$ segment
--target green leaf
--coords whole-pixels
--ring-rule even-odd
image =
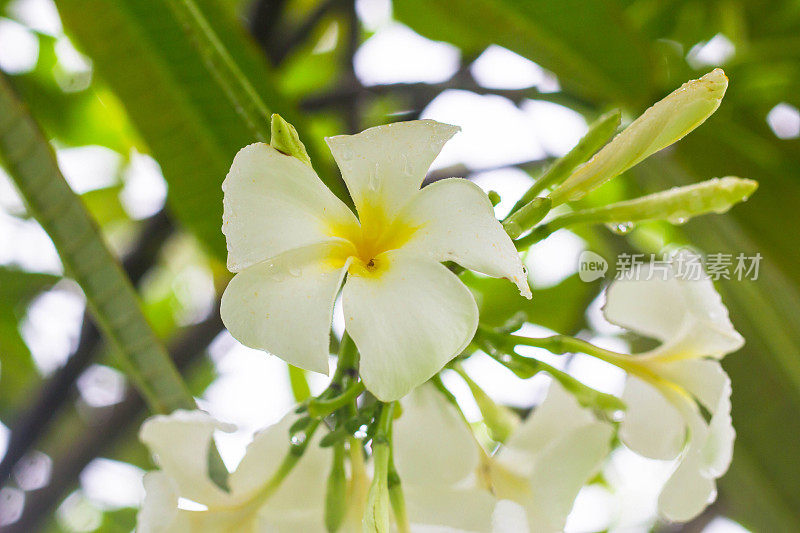
[[[584,163],[608,142],[619,127],[621,120],[621,111],[617,109],[602,115],[589,125],[587,132],[569,152],[555,161],[536,181],[513,206],[509,218],[517,211],[530,202],[542,192],[551,187],[560,185],[580,165]]]
[[[122,204],[119,195],[123,188],[122,184],[116,184],[111,186],[92,190],[82,194],[81,199],[88,210],[101,228],[111,223],[125,221],[130,219]]]
[[[109,511],[105,511],[103,514],[102,522],[99,528],[95,530],[95,533],[127,533],[135,529],[137,509],[125,508]]]
[[[651,46],[629,24],[617,3],[597,0],[564,0],[551,2],[519,0],[396,0],[393,4],[395,17],[421,34],[432,39],[451,42],[468,53],[477,53],[490,44],[498,44],[534,61],[546,68],[558,73],[564,86],[588,98],[616,101],[643,101],[649,96],[656,71],[651,67]]]
[[[237,151],[256,140],[269,141],[269,112],[277,110],[303,132],[303,123],[273,87],[273,77],[266,67],[263,57],[228,10],[213,0],[171,0],[167,2],[156,0],[60,0],[57,4],[66,28],[91,58],[97,71],[120,98],[134,124],[144,138],[161,167],[169,186],[168,201],[175,216],[199,238],[218,259],[225,260],[226,248],[221,230],[222,204],[221,184]],[[344,189],[339,179],[326,182],[336,193],[344,197]]]
[[[194,408],[195,404],[168,355],[142,314],[134,289],[106,245],[78,196],[71,190],[60,172],[52,149],[22,103],[14,92],[5,76],[0,77],[0,155],[29,209],[52,239],[66,271],[82,288],[98,325],[124,363],[125,369],[155,412],[168,412],[180,408]]]
[[[139,147],[140,141],[128,122],[118,100],[109,92],[108,88],[95,78],[83,89],[65,91],[59,81],[63,84],[63,68],[58,62],[55,50],[56,38],[38,33],[39,53],[36,67],[30,72],[11,76],[15,88],[31,108],[35,118],[49,135],[58,139],[59,143],[69,146],[98,145],[105,146],[126,155],[132,146]]]

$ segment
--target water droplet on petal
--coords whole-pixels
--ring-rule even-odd
[[[401,158],[402,164],[402,171],[405,176],[409,176],[409,178],[412,174],[411,167],[407,156],[403,155]]]
[[[378,188],[378,163],[374,163],[376,164],[370,170],[368,184],[368,188],[373,191],[376,191]]]
[[[271,262],[267,266],[267,275],[271,280],[276,281],[281,281],[285,279],[287,272],[284,268]]]

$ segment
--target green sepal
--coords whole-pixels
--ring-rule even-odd
[[[271,118],[271,136],[270,145],[277,150],[287,155],[295,157],[308,166],[312,166],[310,158],[303,143],[300,140],[295,128],[278,114],[273,114]]]

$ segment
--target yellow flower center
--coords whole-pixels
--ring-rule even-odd
[[[360,225],[339,225],[329,228],[329,235],[348,240],[352,247],[341,252],[335,260],[339,265],[343,265],[347,259],[353,258],[347,272],[352,275],[369,276],[377,276],[388,266],[385,257],[380,257],[386,252],[400,248],[410,240],[419,227],[412,224],[398,217],[393,220],[387,219],[385,210],[366,205],[360,209]]]

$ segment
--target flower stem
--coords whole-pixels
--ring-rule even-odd
[[[629,356],[600,348],[580,339],[561,335],[542,338],[531,338],[514,335],[500,335],[481,328],[480,334],[489,340],[487,353],[493,358],[521,377],[525,376],[524,370],[528,367],[530,376],[541,371],[547,372],[565,388],[573,394],[580,403],[586,407],[594,407],[606,410],[624,410],[625,404],[615,396],[601,392],[587,386],[566,372],[537,359],[520,355],[513,350],[515,346],[522,345],[542,348],[559,355],[569,352],[578,352],[593,356],[630,372],[638,373],[645,368]]]
[[[312,399],[308,405],[308,409],[309,415],[313,417],[322,418],[349,404],[359,396],[365,389],[363,382],[354,382],[346,390],[337,396],[329,399],[319,398]]]
[[[618,109],[602,116],[590,125],[587,133],[570,152],[556,161],[528,190],[513,207],[510,213],[509,218],[516,212],[535,198],[547,188],[560,184],[567,179],[575,168],[587,160],[608,141],[619,126],[621,118],[621,113]]]
[[[551,226],[551,223],[546,223],[536,227],[529,234],[515,240],[514,241],[515,246],[519,252],[524,251],[540,241],[548,237],[560,227]]]
[[[255,504],[260,505],[264,503],[267,499],[275,493],[285,479],[297,464],[303,455],[320,423],[320,420],[312,420],[303,433],[303,438],[299,439],[296,438],[291,442],[289,451],[277,470],[269,480],[251,501]]]
[[[391,429],[393,418],[394,406],[393,402],[381,405],[372,447],[374,470],[373,481],[368,494],[367,505],[363,521],[363,533],[388,533],[390,529],[388,481],[388,472],[391,453]]]
[[[397,525],[398,533],[410,533],[410,526],[407,515],[404,496],[403,494],[401,480],[395,466],[393,453],[390,453],[390,457],[388,467],[387,483],[390,501]]]
[[[516,239],[521,235],[526,232],[543,219],[549,212],[551,205],[550,199],[537,197],[533,199],[503,221],[503,227],[511,239]]]
[[[307,400],[311,395],[310,388],[304,370],[290,364],[288,367],[288,371],[292,393],[296,402],[301,403]]]
[[[467,385],[483,417],[483,420],[487,427],[491,438],[496,441],[503,443],[511,434],[519,421],[519,417],[505,406],[498,404],[471,378],[460,364],[457,363],[451,366],[461,377]]]
[[[333,445],[333,453],[332,466],[328,477],[326,494],[325,517],[325,522],[326,528],[329,533],[334,533],[339,530],[346,515],[347,509],[347,482],[344,465],[345,453],[344,442],[339,442]]]
[[[338,384],[341,386],[344,381],[354,380],[358,374],[358,365],[359,355],[354,342],[350,336],[345,332],[341,339],[336,370],[332,379],[332,384]]]

